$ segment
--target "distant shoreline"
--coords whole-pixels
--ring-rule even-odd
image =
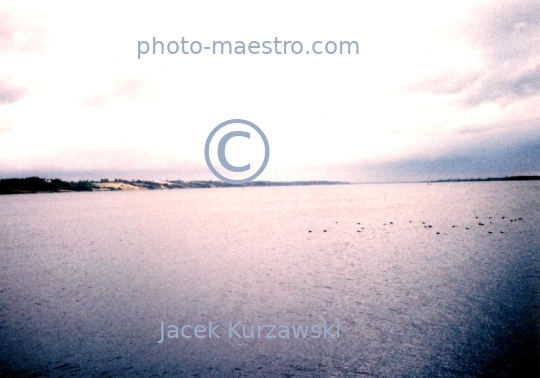
[[[496,181],[535,181],[540,180],[540,176],[527,176],[521,175],[523,176],[517,176],[497,177],[487,178],[465,179],[450,179],[430,181],[421,181],[426,183],[434,183],[457,182],[473,182]]]
[[[0,179],[0,195],[15,194],[46,193],[93,191],[115,191],[138,190],[180,189],[203,188],[244,187],[289,186],[334,185],[350,185],[355,183],[336,181],[292,181],[288,182],[254,181],[240,185],[235,185],[220,181],[196,181],[168,180],[151,181],[143,180],[103,179],[99,181],[64,181],[60,179],[47,179],[36,177],[20,178]],[[406,183],[434,183],[467,182],[510,181],[535,181],[540,180],[540,176],[509,176],[502,177],[467,179],[454,179],[408,182]],[[384,184],[382,183],[368,183],[372,184]]]
[[[349,185],[352,183],[336,181],[299,181],[283,182],[261,181],[253,181],[245,184],[235,185],[220,181],[199,181],[165,180],[153,181],[141,180],[103,179],[99,181],[63,181],[59,179],[47,179],[37,177],[0,179],[0,195],[5,194],[55,193],[62,192],[105,191],[148,190],[175,189],[210,188],[233,187],[252,187],[275,186],[300,186],[323,185]]]

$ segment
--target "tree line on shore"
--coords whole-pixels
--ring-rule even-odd
[[[13,194],[26,193],[49,192],[74,191],[91,191],[94,189],[92,182],[88,181],[69,182],[58,179],[45,179],[37,177],[30,177],[26,178],[18,178],[0,179],[0,194]]]
[[[58,178],[52,179],[46,179],[38,177],[29,177],[27,178],[18,178],[0,179],[0,194],[12,194],[35,193],[47,192],[49,193],[71,191],[94,191],[98,190],[102,191],[123,190],[122,185],[148,190],[163,189],[213,188],[218,187],[233,187],[240,186],[244,187],[265,186],[284,186],[307,185],[325,185],[348,184],[344,182],[324,181],[302,181],[286,182],[254,181],[240,185],[235,185],[220,181],[188,181],[176,180],[155,182],[142,180],[102,179],[99,182],[86,180],[82,181],[64,181]]]
[[[0,179],[0,194],[15,194],[49,192],[47,193],[74,191],[78,192],[85,191],[101,191],[126,190],[125,186],[137,189],[153,190],[158,189],[177,189],[200,188],[233,187],[288,186],[313,185],[334,185],[351,184],[346,182],[330,181],[294,181],[288,182],[254,181],[240,185],[231,184],[221,181],[185,181],[179,180],[161,181],[131,180],[113,179],[115,180],[103,179],[96,181],[83,180],[77,181],[64,181],[58,178],[52,179],[46,179],[38,177],[29,177],[25,178],[18,178]],[[510,177],[492,178],[464,179],[454,179],[431,181],[423,181],[430,183],[444,182],[491,181],[519,181],[540,180],[540,176],[508,176]]]

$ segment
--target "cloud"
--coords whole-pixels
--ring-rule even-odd
[[[514,92],[518,95],[523,96],[534,95],[540,93],[540,63],[535,69],[530,71],[526,73],[520,77],[514,82],[512,87]]]
[[[14,103],[22,99],[26,92],[25,88],[19,86],[15,86],[11,84],[6,80],[0,80],[0,105],[2,105]]]
[[[44,28],[34,18],[34,14],[27,12],[18,12],[16,18],[16,13],[8,13],[0,9],[0,56],[13,52],[42,52],[44,49],[45,38],[46,34]],[[35,18],[40,19],[39,15]]]
[[[147,89],[143,82],[137,79],[128,79],[117,82],[112,89],[84,98],[82,102],[85,107],[94,108],[98,108],[106,106],[116,101],[123,99],[132,102],[142,97],[147,93]]]
[[[509,139],[513,135],[539,137],[538,126],[521,125],[524,120],[540,120],[540,109],[536,110],[535,101],[540,100],[540,15],[537,3],[525,0],[496,3],[479,0],[483,5],[473,13],[471,3],[447,3],[448,13],[438,5],[387,19],[383,6],[361,23],[351,10],[336,22],[333,34],[319,38],[358,38],[363,52],[358,56],[284,57],[246,57],[239,60],[202,54],[147,61],[133,59],[133,41],[158,32],[170,40],[178,38],[178,19],[149,17],[148,8],[133,9],[134,13],[149,20],[142,32],[139,22],[128,22],[118,29],[121,8],[102,14],[94,7],[65,9],[65,5],[30,8],[23,5],[0,6],[0,81],[1,103],[17,105],[0,107],[0,121],[11,121],[12,131],[1,136],[0,160],[6,170],[68,167],[90,173],[93,168],[135,170],[135,178],[153,177],[151,172],[161,170],[161,161],[198,161],[202,155],[196,143],[203,143],[212,126],[232,117],[246,118],[262,126],[273,144],[274,164],[285,160],[301,164],[358,164],[362,162],[418,158],[422,163],[410,162],[409,168],[424,165],[429,170],[443,156],[455,157],[490,138]],[[184,20],[195,28],[191,37],[211,41],[213,31],[226,27],[206,18]],[[293,23],[281,32],[308,43],[320,34],[316,23],[311,23],[296,37]],[[42,25],[46,37],[43,54],[22,52],[40,40],[32,25]],[[273,34],[272,23],[255,23],[251,38]],[[311,173],[302,168],[288,176],[276,169],[272,179],[296,179]],[[127,149],[137,156],[144,150],[144,159],[119,159],[113,152]],[[313,170],[314,179],[347,179],[343,176]],[[413,75],[420,80],[404,94],[401,85]],[[374,179],[381,172],[392,172],[392,166],[373,167]],[[143,172],[139,166],[141,161],[153,165]],[[192,14],[205,14],[194,4]],[[79,155],[85,164],[73,162]],[[96,19],[100,20],[100,28],[94,28]]]
[[[434,77],[430,77],[412,85],[408,89],[415,92],[454,96],[454,101],[466,107],[473,107],[488,102],[498,102],[505,103],[540,95],[540,3],[536,1],[513,1],[479,8],[474,17],[458,34],[471,47],[479,51],[483,65],[482,69],[469,72],[460,72],[453,70],[442,72]]]
[[[5,134],[14,130],[14,128],[13,124],[3,120],[0,120],[0,135]]]
[[[520,0],[518,1],[502,2],[479,8],[474,19],[469,24],[465,36],[471,43],[482,48],[485,56],[498,63],[506,61],[523,61],[529,58],[538,56],[539,52],[537,48],[540,41],[540,4],[537,0],[527,1]]]
[[[467,105],[476,106],[486,102],[495,101],[509,102],[523,98],[533,97],[540,94],[540,65],[530,69],[522,69],[517,63],[512,70],[505,67],[488,73],[471,84],[467,89],[462,101]]]
[[[423,156],[407,158],[393,161],[375,162],[360,162],[356,164],[332,167],[334,176],[328,173],[327,177],[334,179],[342,179],[346,176],[348,181],[359,182],[401,182],[464,178],[476,178],[499,177],[524,174],[540,174],[540,137],[529,141],[509,146],[483,145],[434,157]]]
[[[426,179],[434,177],[438,179],[445,178],[469,178],[510,175],[519,173],[540,172],[540,141],[536,140],[522,145],[502,148],[479,148],[433,159],[414,159],[401,161],[393,165],[389,165],[387,171],[391,170],[397,174]]]
[[[0,49],[3,50],[7,49],[11,44],[14,38],[15,28],[12,23],[11,18],[5,13],[0,12]]]
[[[465,74],[452,70],[443,73],[437,76],[428,78],[418,83],[412,85],[408,88],[413,91],[440,94],[457,94],[465,91],[469,88],[471,84],[478,80],[480,73],[467,73]]]

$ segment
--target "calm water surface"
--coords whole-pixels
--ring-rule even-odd
[[[495,182],[485,183],[414,184],[202,189],[159,191],[44,194],[0,197],[0,375],[17,376],[145,377],[150,376],[374,376],[379,377],[538,376],[540,236],[540,182]],[[228,337],[228,321],[247,325],[285,325],[340,324],[340,338],[295,338],[279,339]],[[167,326],[220,324],[219,338],[161,339],[161,320]]]

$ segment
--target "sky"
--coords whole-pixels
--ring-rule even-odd
[[[270,2],[228,1],[136,3],[130,2],[58,2],[0,1],[0,178],[37,176],[72,180],[104,178],[194,180],[216,179],[204,162],[205,139],[218,124],[230,119],[245,119],[262,128],[270,144],[270,160],[259,180],[335,180],[355,182],[407,181],[540,174],[540,3],[536,1],[456,1],[449,2],[413,1],[360,2],[354,1],[274,1]],[[307,51],[314,41],[358,41],[359,54],[210,54],[159,54],[138,55],[138,41],[179,41],[183,38],[210,47],[215,40],[242,41],[301,41]],[[227,155],[236,166],[260,161],[260,142],[254,138],[232,138],[227,147]]]

